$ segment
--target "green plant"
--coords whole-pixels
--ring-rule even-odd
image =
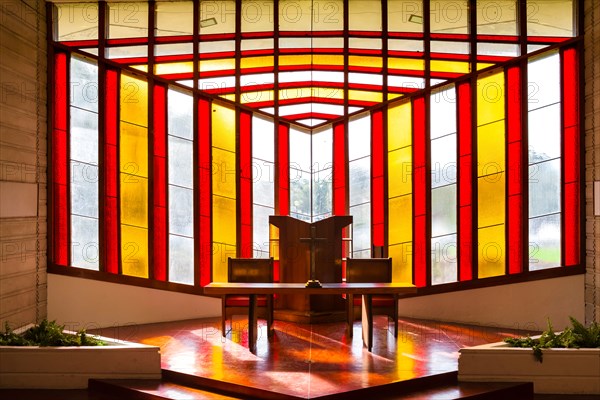
[[[86,334],[85,330],[81,330],[75,334],[64,333],[64,326],[59,325],[54,321],[43,320],[40,324],[33,326],[22,334],[16,334],[9,326],[7,322],[5,325],[5,332],[0,334],[0,345],[9,346],[101,346],[106,344],[100,340],[90,337]]]
[[[572,327],[568,327],[559,333],[555,333],[549,319],[548,322],[548,328],[536,339],[530,337],[520,338],[508,338],[503,340],[512,347],[529,348],[533,348],[533,354],[536,360],[543,363],[543,354],[542,349],[547,348],[600,348],[600,324],[595,322],[587,328],[573,317],[570,317]]]

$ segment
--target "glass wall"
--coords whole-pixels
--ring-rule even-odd
[[[253,189],[253,234],[254,258],[269,258],[269,215],[275,215],[275,153],[274,142],[275,126],[273,120],[258,116],[255,114],[252,119],[252,167]]]

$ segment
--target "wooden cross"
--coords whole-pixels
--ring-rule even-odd
[[[317,242],[322,241],[326,241],[328,238],[320,238],[316,237],[316,227],[311,225],[311,233],[309,238],[300,238],[300,242],[308,242],[310,245],[310,268],[311,266],[310,275],[310,279],[306,283],[305,287],[322,287],[321,283],[315,278],[315,260],[316,248]]]

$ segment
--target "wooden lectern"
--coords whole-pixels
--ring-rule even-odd
[[[269,223],[279,228],[279,260],[280,282],[285,283],[304,283],[311,279],[311,244],[314,249],[315,270],[313,278],[323,283],[342,283],[342,229],[352,223],[352,216],[333,216],[316,222],[310,223],[287,216],[269,216]],[[282,295],[277,298],[275,305],[276,316],[282,316],[286,319],[301,322],[316,322],[318,314],[326,317],[329,313],[344,311],[345,303],[341,296],[335,295],[314,296],[302,295]],[[313,243],[309,238],[319,239]]]

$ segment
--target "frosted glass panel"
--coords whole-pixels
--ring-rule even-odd
[[[361,1],[348,1],[349,9],[349,30],[380,31],[382,28],[381,1],[365,0]]]
[[[235,153],[229,151],[225,151],[217,148],[213,148],[212,173],[213,194],[218,195],[226,196],[234,199],[236,195],[236,157]]]
[[[98,184],[98,167],[96,166],[72,161],[70,165],[71,169],[71,212],[78,215],[97,218],[99,214],[99,208],[98,201],[99,197]]]
[[[456,232],[457,215],[456,185],[451,185],[431,190],[432,212],[432,236],[434,237]]]
[[[517,9],[516,0],[477,0],[477,33],[491,35],[517,35],[517,20],[516,11]]]
[[[388,27],[389,31],[404,32],[422,32],[423,28],[422,0],[388,0]]]
[[[303,214],[311,217],[311,197],[310,193],[311,189],[311,177],[310,173],[291,168],[290,169],[290,211],[293,213]]]
[[[148,37],[148,3],[142,2],[132,2],[120,3],[110,2],[108,11],[109,21],[109,27],[108,32],[110,38]]]
[[[235,32],[236,10],[236,2],[233,0],[202,0],[200,3],[200,34],[207,34],[230,33]]]
[[[188,140],[181,139],[173,136],[168,136],[169,170],[169,184],[173,184],[189,188],[193,188],[193,142]]]
[[[180,137],[191,140],[193,139],[193,97],[187,94],[174,90],[168,90],[168,134]]]
[[[431,167],[432,171],[431,182],[432,188],[443,186],[449,184],[455,183],[457,178],[457,164],[456,160],[457,154],[457,138],[456,134],[453,134],[437,139],[431,141]]]
[[[432,139],[448,134],[453,133],[457,131],[456,124],[456,94],[453,86],[450,88],[432,93],[430,99],[430,117],[431,126],[430,130]]]
[[[253,203],[270,206],[274,206],[274,192],[275,188],[274,179],[274,174],[275,168],[273,163],[268,162],[257,159],[253,159]]]
[[[121,223],[131,225],[148,228],[148,179],[126,174],[121,174],[120,192],[121,214]]]
[[[71,159],[94,164],[98,164],[98,150],[99,146],[98,139],[98,116],[96,113],[72,107],[70,108],[71,116],[70,122],[71,126],[70,144],[71,152]]]
[[[330,215],[332,211],[332,169],[330,168],[313,174],[313,180],[312,195],[313,199],[312,204],[312,212],[313,216],[326,214]]]
[[[431,249],[432,255],[432,284],[440,284],[453,282],[457,282],[457,235],[453,234],[432,239]]]
[[[555,104],[550,106],[528,112],[529,163],[533,163],[553,158],[560,157],[561,149],[561,123],[560,104]]]
[[[274,214],[274,208],[259,206],[261,205],[254,205],[253,210],[253,243],[254,249],[266,252],[268,255],[269,247],[269,216]]]
[[[554,53],[553,55],[541,57],[529,62],[527,71],[528,85],[528,109],[530,110],[539,108],[551,104],[556,103],[560,101],[560,61],[558,53]]]
[[[443,0],[430,0],[430,15],[431,33],[468,33],[468,6],[466,0],[457,0],[453,1]]]
[[[98,66],[79,59],[74,56],[71,60],[71,74],[70,81],[71,105],[79,108],[97,112],[98,110],[98,97],[99,93],[98,78]]]
[[[193,3],[189,1],[177,1],[175,2],[159,2],[156,6],[156,36],[193,35]]]
[[[71,218],[71,238],[72,236],[71,247],[72,265],[76,267],[95,270],[99,270],[99,236],[98,219],[88,218],[72,215]]]
[[[192,237],[193,235],[193,190],[177,187],[178,186],[169,185],[169,232],[172,233]]]
[[[320,131],[312,135],[312,165],[314,171],[319,171],[332,166],[333,144],[333,131],[331,127]]]
[[[64,4],[54,4],[58,10],[57,17],[53,21],[57,29],[57,37],[55,37],[58,41],[98,39],[98,5],[87,3],[68,3]]]
[[[370,155],[371,144],[371,136],[370,115],[368,114],[356,118],[350,119],[349,123],[348,142],[348,146],[349,160],[351,161],[361,157]]]
[[[529,270],[536,270],[560,266],[561,256],[561,229],[560,214],[556,214],[538,218],[533,218],[529,220]]]
[[[560,159],[553,160],[529,166],[529,216],[533,217],[558,212],[560,211],[560,182]]]
[[[274,125],[273,120],[260,117],[253,115],[252,122],[252,156],[266,161],[274,162]]]
[[[189,238],[171,235],[169,237],[169,281],[179,283],[192,285],[194,282],[194,243],[193,239]]]
[[[370,235],[371,225],[370,204],[365,204],[357,206],[350,207],[350,213],[353,217],[352,232],[353,245],[352,246],[354,252],[362,250],[368,250],[370,255],[371,243],[371,239]]]
[[[309,172],[311,171],[311,136],[305,132],[292,128],[291,128],[289,132],[290,158],[290,167]]]
[[[574,36],[573,9],[573,0],[536,0],[528,7],[527,24],[527,34],[533,36],[560,36],[567,37]]]
[[[370,201],[370,190],[371,174],[370,165],[371,157],[366,157],[361,159],[353,161],[349,163],[349,204],[354,205],[364,203]]]

